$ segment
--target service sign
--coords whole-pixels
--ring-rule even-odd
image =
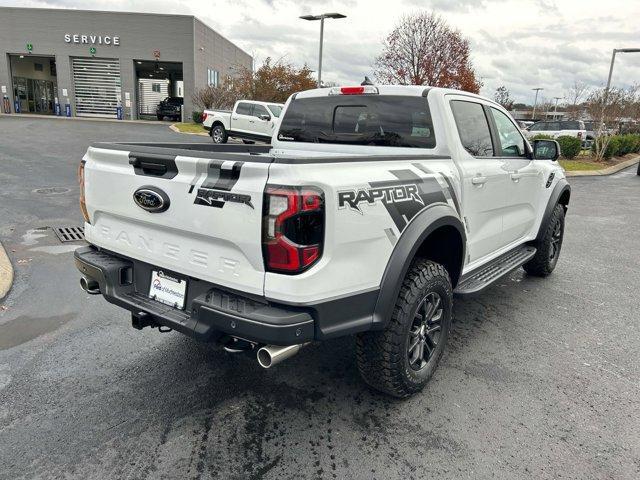
[[[91,34],[65,33],[64,37],[65,43],[73,44],[90,45],[120,46],[120,37],[116,35],[101,35]]]

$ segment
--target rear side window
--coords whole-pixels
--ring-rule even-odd
[[[580,130],[584,129],[584,125],[580,124],[582,123],[578,121],[562,121],[564,122],[560,122],[560,129],[565,130]]]
[[[419,96],[337,95],[333,96],[298,99],[291,102],[282,120],[278,138],[282,141],[291,141],[313,143],[330,143],[375,146],[387,146],[417,148],[434,148],[436,144],[429,107],[426,98]]]
[[[242,102],[238,104],[236,111],[237,114],[246,115],[251,115],[252,113],[252,105],[248,103],[244,103]]]
[[[473,102],[455,100],[451,102],[451,106],[462,144],[469,154],[475,156],[493,156],[493,146],[488,121],[481,104]]]

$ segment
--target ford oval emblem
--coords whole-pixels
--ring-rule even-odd
[[[133,195],[133,198],[136,204],[141,208],[149,212],[154,213],[164,212],[169,208],[170,204],[169,198],[165,192],[153,186],[143,186],[136,190]]]

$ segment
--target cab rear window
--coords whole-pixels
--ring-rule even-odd
[[[375,146],[387,146],[417,148],[434,148],[436,144],[432,121],[427,101],[425,97],[396,96],[356,95],[350,96],[340,95],[336,96],[296,99],[291,102],[282,121],[278,136],[279,140],[312,143],[330,143]]]

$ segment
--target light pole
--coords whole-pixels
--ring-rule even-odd
[[[615,59],[617,53],[636,53],[640,52],[640,48],[627,48],[623,49],[613,49],[610,67],[607,84],[605,91],[604,100],[604,105],[607,102],[611,83]]]
[[[330,18],[337,19],[346,18],[346,15],[338,13],[324,13],[319,15],[307,15],[299,17],[299,18],[310,21],[320,20],[320,32],[319,53],[318,82],[318,88],[321,88],[322,62],[323,50],[323,42],[324,22],[325,18]]]
[[[535,119],[535,114],[537,105],[538,95],[540,90],[545,90],[542,88],[539,87],[531,89],[535,91],[536,91],[535,99],[534,103],[534,107],[532,113],[532,120]]]
[[[554,97],[555,101],[554,114],[554,120],[556,119],[557,113],[557,111],[558,101],[563,98],[561,97]]]
[[[626,48],[622,49],[613,49],[612,54],[610,68],[606,88],[604,94],[600,122],[599,120],[598,137],[602,132],[602,126],[604,122],[605,110],[607,105],[611,82],[615,59],[617,53],[635,53],[640,52],[640,48]]]

